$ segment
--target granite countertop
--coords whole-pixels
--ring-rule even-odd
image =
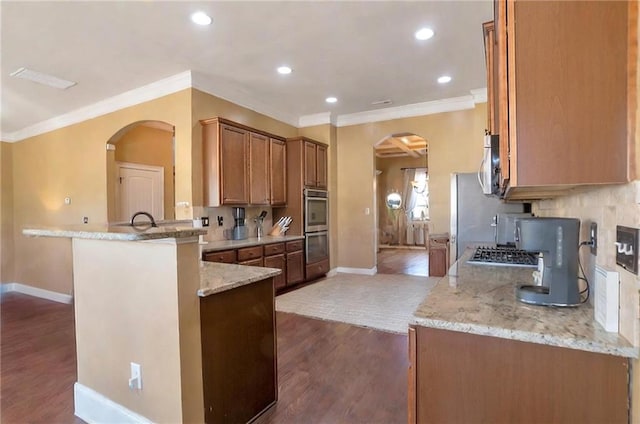
[[[200,288],[197,292],[197,296],[204,297],[236,288],[271,277],[278,275],[282,272],[280,269],[250,266],[200,261]]]
[[[412,324],[420,326],[455,331],[569,348],[638,359],[638,349],[617,333],[608,332],[595,321],[593,307],[588,303],[572,308],[549,307],[523,304],[515,298],[516,284],[532,282],[532,268],[493,266],[466,264],[474,250],[468,248],[464,254],[450,269],[448,274],[442,278],[414,313]]]
[[[73,238],[108,240],[118,240],[133,241],[148,240],[170,238],[184,238],[195,237],[206,234],[208,230],[201,228],[193,228],[189,226],[167,226],[151,227],[144,225],[134,227],[130,226],[115,225],[111,226],[107,225],[92,224],[94,225],[82,225],[51,227],[26,228],[22,231],[26,236]]]
[[[282,242],[305,239],[303,235],[271,236],[267,235],[260,238],[250,238],[242,240],[232,240],[210,241],[202,245],[202,252],[210,252],[241,248],[268,244]]]

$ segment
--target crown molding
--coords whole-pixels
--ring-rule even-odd
[[[332,118],[331,112],[323,112],[314,114],[300,116],[298,123],[298,128],[310,127],[312,126],[328,124],[336,124]]]
[[[186,71],[103,100],[93,104],[50,119],[11,133],[1,135],[2,141],[15,142],[97,117],[112,112],[171,94],[191,87],[192,83],[191,71]]]
[[[350,114],[340,115],[337,118],[337,126],[339,127],[404,118],[447,112],[469,109],[475,108],[475,102],[473,95],[458,97],[394,107]]]
[[[195,72],[192,72],[192,87],[211,95],[222,99],[264,115],[296,127],[298,124],[298,117],[278,109],[259,100],[246,91],[239,87],[235,87],[230,84],[217,84]]]
[[[474,108],[475,104],[487,101],[487,88],[470,90],[471,95],[387,108],[335,116],[330,112],[325,112],[300,116],[295,116],[272,107],[254,98],[246,91],[229,85],[217,86],[196,72],[186,71],[132,90],[14,132],[0,134],[0,139],[4,142],[15,142],[77,123],[161,97],[189,88],[194,88],[298,128],[328,124],[334,125],[338,127],[403,118],[427,115]]]

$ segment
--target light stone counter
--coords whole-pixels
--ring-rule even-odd
[[[472,249],[467,249],[464,255],[450,269],[448,275],[442,278],[414,313],[412,324],[432,328],[462,332],[562,347],[632,358],[638,358],[638,348],[633,346],[619,334],[607,332],[594,319],[594,309],[589,303],[573,308],[565,308],[527,305],[516,300],[515,290],[518,283],[531,283],[532,268],[507,267],[466,264],[467,259],[471,256]]]
[[[30,228],[23,229],[23,234],[29,236],[46,237],[73,238],[107,240],[134,241],[149,240],[169,238],[187,238],[207,234],[207,230],[202,228],[194,228],[187,226],[167,226],[151,227],[143,225],[133,227],[117,225],[113,226],[105,225],[97,225],[83,225],[52,227]]]
[[[242,248],[268,244],[304,239],[304,236],[298,235],[272,236],[268,235],[260,238],[250,238],[242,240],[232,240],[210,241],[202,245],[202,249],[203,253]]]
[[[203,297],[233,289],[278,275],[282,272],[280,269],[230,264],[200,261],[200,288],[197,292],[198,296]]]

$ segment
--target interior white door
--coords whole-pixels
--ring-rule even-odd
[[[151,166],[141,164],[118,162],[118,174],[116,199],[117,201],[118,221],[129,221],[134,213],[140,211],[145,211],[151,213],[156,220],[164,219],[164,171],[163,167]]]

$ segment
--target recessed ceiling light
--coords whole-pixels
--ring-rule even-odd
[[[444,76],[439,77],[437,80],[438,83],[443,84],[450,82],[453,79],[449,76],[444,75]]]
[[[335,103],[337,102],[337,98],[335,97],[328,97],[324,100],[328,103]]]
[[[432,29],[428,28],[422,28],[417,31],[416,31],[414,35],[416,39],[421,40],[425,40],[429,39],[434,36],[434,32]]]
[[[286,66],[281,66],[277,68],[277,72],[281,74],[289,74],[293,71],[292,70],[290,67]]]
[[[199,11],[200,12],[196,12],[191,15],[191,20],[195,23],[199,25],[208,25],[212,23],[212,18],[203,12]]]
[[[75,82],[66,80],[47,74],[31,70],[23,67],[18,69],[10,74],[10,76],[29,80],[38,83],[63,90],[71,87],[77,84]]]

